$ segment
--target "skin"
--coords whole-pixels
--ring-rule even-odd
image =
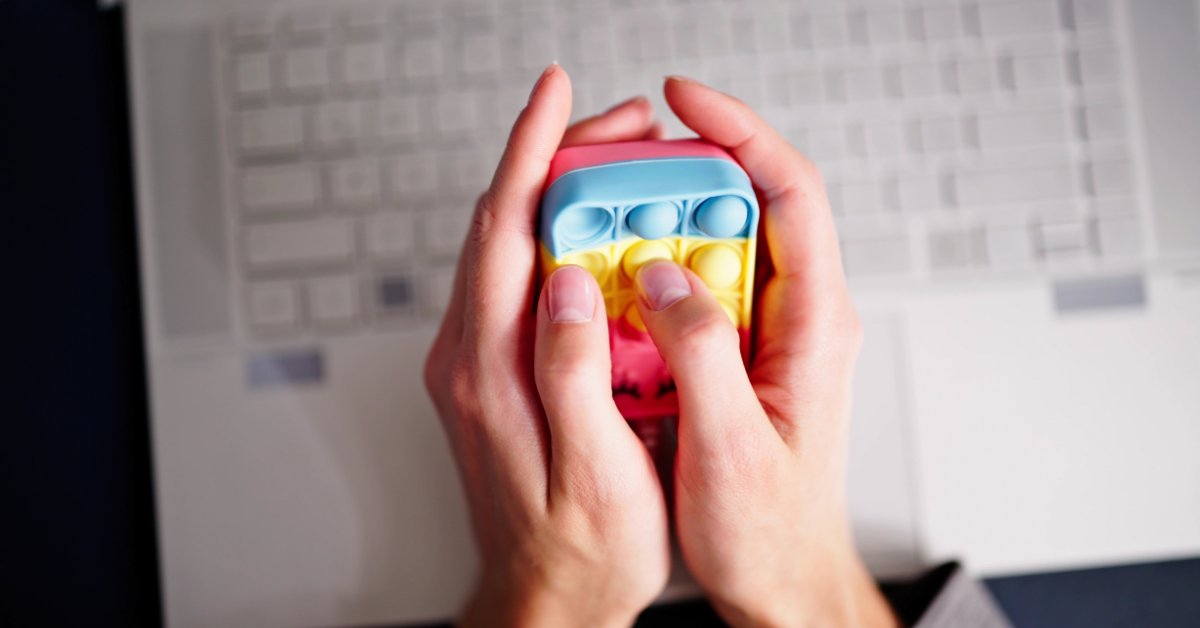
[[[627,626],[662,590],[669,574],[669,509],[653,461],[612,402],[607,327],[599,288],[589,274],[575,267],[560,268],[535,295],[537,207],[551,157],[560,146],[661,137],[647,100],[638,97],[567,128],[572,96],[566,72],[552,64],[539,79],[513,129],[491,186],[480,199],[461,256],[450,305],[426,364],[425,377],[460,469],[482,558],[482,574],[461,621],[465,625]],[[684,559],[720,614],[733,625],[893,626],[896,622],[853,546],[842,494],[851,376],[863,334],[845,285],[831,213],[819,172],[741,102],[690,80],[670,77],[663,88],[672,111],[697,134],[728,149],[749,173],[761,198],[768,268],[757,306],[759,331],[749,372],[742,363],[735,330],[700,279],[667,261],[647,265],[638,272],[640,313],[677,381],[680,402],[675,485],[674,523]],[[678,286],[668,304],[659,299],[664,281]]]

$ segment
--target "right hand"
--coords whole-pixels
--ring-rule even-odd
[[[729,149],[750,176],[761,200],[767,255],[759,257],[773,269],[756,302],[758,338],[748,373],[740,355],[738,335],[717,302],[698,276],[668,261],[644,265],[638,273],[639,311],[677,384],[680,408],[675,484],[677,528],[685,561],[724,619],[739,625],[806,625],[889,626],[897,623],[853,546],[843,495],[847,425],[853,369],[862,339],[861,327],[846,286],[829,202],[818,170],[740,101],[693,81],[672,77],[664,85],[667,102],[681,121],[704,138]]]

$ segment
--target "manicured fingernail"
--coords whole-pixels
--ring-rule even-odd
[[[592,292],[592,281],[587,271],[577,266],[564,266],[552,273],[549,279],[548,294],[548,311],[551,322],[562,323],[586,322],[592,320],[595,304]]]
[[[639,292],[648,305],[655,311],[660,311],[692,294],[691,287],[681,268],[672,262],[664,261],[650,263],[642,266],[637,275],[637,284]]]
[[[555,69],[559,67],[559,66],[556,60],[546,67],[536,82],[531,91],[528,99],[530,102],[536,93],[537,93],[547,77],[552,74]]]

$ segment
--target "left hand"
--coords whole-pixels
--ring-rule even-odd
[[[663,590],[669,571],[668,523],[664,496],[650,456],[616,408],[611,395],[607,320],[599,287],[590,274],[576,267],[563,267],[548,278],[533,318],[533,287],[538,254],[535,220],[550,161],[559,145],[586,144],[659,137],[647,100],[634,99],[567,129],[571,105],[570,79],[554,64],[542,75],[516,122],[490,188],[480,200],[459,263],[453,294],[439,333],[426,361],[425,382],[441,417],[462,476],[482,559],[482,575],[462,621],[466,625],[627,625]]]

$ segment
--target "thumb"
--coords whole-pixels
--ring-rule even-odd
[[[611,391],[611,366],[607,319],[600,287],[590,273],[578,266],[566,265],[555,270],[545,281],[538,308],[534,364],[535,380],[549,426],[553,463],[557,469],[590,467],[607,453],[623,456],[630,454],[627,448],[640,445],[616,407]]]
[[[681,419],[693,429],[716,438],[729,434],[729,430],[745,431],[749,426],[736,418],[763,413],[747,374],[740,348],[740,337],[724,309],[698,276],[670,261],[661,260],[642,265],[637,274],[638,307],[640,315],[675,381],[679,400]]]

